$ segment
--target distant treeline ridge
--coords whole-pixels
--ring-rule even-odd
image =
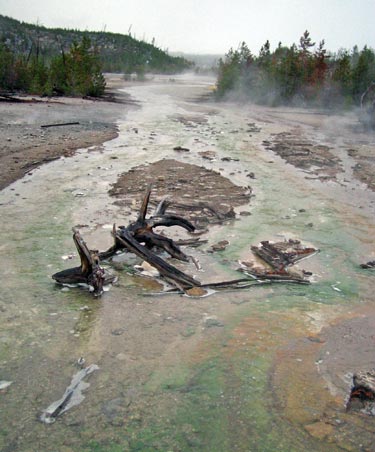
[[[33,25],[25,23],[0,15],[0,90],[18,90],[40,94],[59,93],[73,95],[100,95],[104,89],[104,79],[101,72],[112,72],[135,73],[142,77],[146,72],[167,73],[174,74],[192,67],[192,63],[181,57],[172,57],[166,52],[156,47],[154,38],[151,44],[134,38],[130,34],[126,35],[106,32],[82,32],[77,30],[49,29],[40,25]]]
[[[294,44],[288,48],[280,43],[276,49],[271,52],[269,40],[261,47],[258,56],[253,55],[244,41],[237,50],[231,49],[219,63],[216,95],[221,99],[230,93],[235,97],[248,99],[258,103],[273,105],[287,104],[292,105],[312,105],[329,108],[338,107],[344,108],[360,104],[364,94],[375,81],[375,55],[374,50],[365,46],[360,52],[356,45],[351,51],[341,50],[335,54],[328,53],[323,39],[316,47],[309,34],[306,30],[299,40],[299,45]]]

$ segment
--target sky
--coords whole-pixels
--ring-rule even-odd
[[[178,52],[204,54],[225,54],[231,48],[235,49],[244,41],[253,53],[257,54],[264,43],[269,39],[272,50],[280,43],[289,46],[298,42],[304,31],[308,30],[313,41],[319,42],[324,39],[326,48],[334,52],[341,48],[350,49],[357,44],[361,50],[365,44],[375,49],[375,0],[182,0],[0,0],[0,14],[22,21],[49,27],[69,28],[93,31],[107,31],[125,34],[131,33],[133,37],[152,43],[153,38],[157,47],[170,52]]]

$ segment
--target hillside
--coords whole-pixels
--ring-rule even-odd
[[[205,73],[209,73],[216,72],[218,67],[219,60],[225,57],[221,54],[198,54],[178,52],[171,52],[171,55],[177,57],[181,57],[190,61],[194,63],[196,72]]]
[[[72,30],[59,28],[53,29],[38,25],[33,25],[0,15],[0,42],[4,42],[13,52],[27,56],[32,53],[36,53],[47,63],[56,55],[69,50],[72,43],[81,41],[83,36],[88,36],[93,46],[97,47],[102,64],[103,72],[148,72],[175,73],[191,68],[194,64],[182,57],[173,57],[151,44],[135,39],[130,35],[124,35],[116,33]]]

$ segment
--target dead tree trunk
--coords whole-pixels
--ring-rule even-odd
[[[103,291],[103,285],[114,281],[115,277],[106,273],[104,269],[99,266],[99,259],[97,251],[90,251],[85,242],[78,231],[73,229],[73,240],[76,246],[81,262],[80,266],[65,270],[54,274],[52,277],[55,281],[61,284],[87,284],[93,288],[93,291],[96,296],[100,296]]]

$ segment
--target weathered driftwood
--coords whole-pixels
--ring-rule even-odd
[[[352,390],[351,397],[367,398],[375,401],[375,368],[370,371],[362,371],[358,372],[353,375],[353,383],[354,385]]]
[[[158,226],[179,226],[190,232],[195,230],[194,225],[187,220],[179,216],[166,214],[168,203],[167,199],[163,198],[150,218],[146,218],[151,192],[151,187],[149,187],[145,194],[137,220],[126,227],[120,226],[116,232],[115,227],[113,233],[115,240],[114,247],[120,245],[142,258],[159,271],[160,274],[169,282],[183,289],[199,286],[200,282],[171,265],[151,251],[154,247],[160,248],[167,252],[171,257],[187,262],[191,259],[170,239],[162,235],[155,233],[152,229]]]
[[[77,372],[73,377],[70,384],[66,389],[61,399],[54,402],[46,409],[42,413],[40,417],[40,421],[47,424],[55,423],[56,418],[71,408],[81,403],[85,397],[82,392],[90,386],[90,385],[82,380],[99,368],[95,363]]]
[[[281,271],[274,271],[265,269],[261,271],[258,269],[251,269],[253,268],[245,269],[241,268],[239,270],[249,275],[253,278],[259,281],[282,282],[288,283],[287,282],[299,284],[310,284],[310,281],[302,276],[296,273],[292,273],[288,271],[283,272]]]
[[[179,216],[166,214],[166,210],[168,206],[167,198],[163,198],[150,218],[146,219],[147,210],[149,203],[151,191],[151,187],[149,187],[145,194],[138,217],[135,222],[131,223],[126,227],[121,225],[117,231],[114,226],[113,234],[115,241],[113,246],[105,252],[99,254],[99,258],[103,259],[107,259],[121,249],[127,248],[123,242],[118,237],[122,237],[129,241],[129,234],[124,235],[124,232],[129,233],[132,238],[140,243],[144,243],[146,248],[151,249],[155,247],[161,248],[174,258],[187,262],[189,261],[189,257],[183,253],[179,247],[170,239],[162,235],[155,233],[152,229],[158,226],[179,226],[190,232],[195,231],[195,226],[187,220]]]
[[[114,240],[113,246],[104,252],[90,251],[77,230],[74,233],[73,238],[81,259],[81,266],[70,269],[54,274],[53,278],[59,283],[68,284],[86,283],[94,287],[94,293],[99,296],[103,290],[103,285],[112,281],[106,278],[106,274],[99,264],[100,259],[107,259],[113,255],[119,250],[126,249],[140,257],[158,270],[161,276],[168,282],[183,290],[198,286],[200,282],[166,262],[152,251],[154,247],[161,248],[174,258],[187,262],[191,260],[172,240],[162,235],[155,233],[152,229],[158,226],[180,226],[190,232],[194,231],[194,225],[187,220],[179,216],[166,214],[167,200],[163,199],[159,204],[153,215],[149,218],[146,217],[151,191],[151,187],[149,187],[144,197],[138,218],[127,226],[120,226],[117,230],[114,224],[112,233]]]
[[[368,414],[375,415],[375,369],[368,371],[359,371],[353,375],[353,385],[347,406],[347,410],[356,410],[363,411]]]
[[[299,241],[291,239],[283,242],[271,243],[268,241],[262,241],[260,247],[253,246],[251,247],[252,251],[266,261],[270,266],[276,270],[285,270],[289,266],[294,264],[298,261],[311,255],[317,252],[317,250],[313,248],[303,247]]]
[[[150,200],[151,186],[146,191],[137,219],[127,226],[113,227],[114,244],[105,252],[90,251],[78,231],[74,231],[73,239],[75,243],[81,259],[81,266],[56,273],[53,277],[57,282],[65,284],[84,283],[94,286],[94,293],[100,295],[103,290],[103,285],[113,281],[99,265],[99,260],[108,259],[120,250],[126,250],[136,255],[158,270],[159,274],[175,288],[170,291],[190,293],[194,289],[199,292],[205,293],[204,288],[215,290],[228,289],[243,289],[253,285],[277,282],[306,284],[310,282],[302,276],[288,271],[287,268],[299,260],[316,252],[316,249],[303,247],[299,241],[291,240],[287,242],[271,243],[267,241],[261,242],[261,247],[252,247],[253,251],[270,265],[271,270],[260,270],[253,267],[241,270],[249,277],[228,281],[215,282],[204,284],[170,264],[155,253],[154,248],[162,249],[172,257],[185,262],[192,261],[197,265],[193,258],[187,255],[179,248],[178,243],[160,234],[154,233],[154,228],[160,226],[179,226],[191,233],[196,229],[191,222],[177,215],[167,214],[168,201],[165,197],[160,201],[153,214],[147,218],[147,210]],[[184,244],[196,244],[197,238],[180,242]]]
[[[311,284],[308,280],[290,277],[286,279],[263,277],[265,278],[254,278],[253,275],[249,274],[250,277],[236,279],[232,280],[206,283],[201,283],[200,286],[185,290],[180,289],[176,287],[160,292],[154,292],[142,295],[146,296],[150,296],[174,293],[182,294],[185,293],[190,296],[196,296],[200,297],[206,295],[211,291],[211,293],[222,291],[230,291],[247,289],[256,286],[263,286],[277,283],[300,284]],[[200,290],[198,293],[194,293],[194,289]]]
[[[64,123],[57,123],[41,125],[41,128],[46,128],[57,127],[64,126],[77,125],[81,124],[78,122],[68,122]]]
[[[226,212],[220,212],[212,205],[207,202],[199,201],[187,203],[183,202],[174,202],[173,205],[176,208],[183,210],[202,212],[206,215],[205,217],[201,216],[195,216],[195,218],[201,220],[205,219],[207,223],[215,224],[216,223],[221,223],[226,220],[229,220],[235,218],[235,213],[233,207],[229,207]],[[211,218],[207,218],[208,215]]]
[[[121,232],[121,235],[116,232],[116,239],[120,241],[127,249],[146,261],[159,271],[160,275],[163,276],[165,280],[183,290],[202,285],[199,281],[181,271],[175,267],[169,264],[146,247],[140,244],[129,231],[124,228]]]
[[[30,102],[30,100],[28,99],[23,99],[19,97],[17,97],[17,93],[7,92],[1,91],[0,94],[0,102],[4,102],[21,103]],[[34,98],[32,101],[35,102]]]
[[[251,275],[257,279],[264,280],[274,280],[307,284],[310,282],[302,276],[288,270],[288,267],[292,266],[298,261],[314,254],[319,251],[316,249],[302,246],[300,241],[291,239],[283,242],[271,243],[268,241],[262,241],[260,246],[252,246],[251,249],[254,253],[268,264],[271,268],[271,270],[254,268],[241,269],[241,270]]]
[[[54,274],[52,277],[57,283],[64,284],[86,284],[93,287],[93,291],[96,296],[100,296],[103,291],[103,286],[112,282],[116,279],[114,276],[107,273],[99,264],[98,252],[89,250],[85,242],[77,230],[73,229],[73,239],[80,257],[81,263],[79,267],[70,268]]]
[[[207,242],[209,241],[205,239],[203,240],[198,237],[192,237],[194,238],[186,239],[182,239],[175,241],[175,244],[178,246],[188,246],[193,248],[201,246],[203,244],[209,243]]]

